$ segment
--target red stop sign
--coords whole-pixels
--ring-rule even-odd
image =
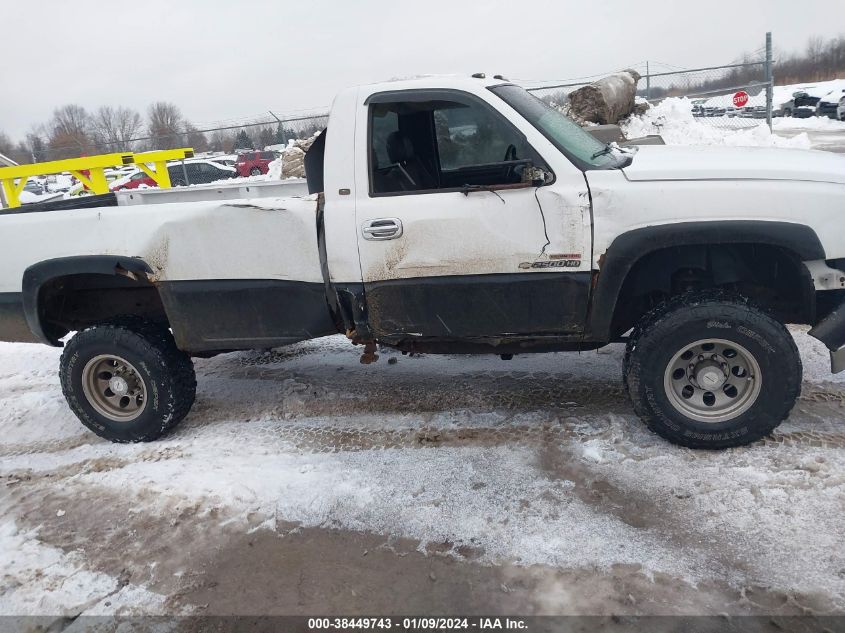
[[[746,105],[749,99],[748,93],[744,91],[740,91],[735,93],[732,100],[735,107],[742,107]]]

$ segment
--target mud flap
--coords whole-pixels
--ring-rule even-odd
[[[824,343],[830,351],[831,359],[831,373],[838,373],[845,370],[845,303],[836,308],[809,331],[809,335]]]
[[[845,371],[845,347],[838,350],[830,352],[831,362],[831,372],[835,374],[840,372]]]

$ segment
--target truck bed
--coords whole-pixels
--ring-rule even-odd
[[[0,215],[0,304],[6,317],[0,323],[0,339],[21,340],[20,333],[27,331],[25,303],[27,278],[38,277],[31,272],[47,266],[54,284],[39,296],[57,295],[56,304],[61,306],[60,322],[54,324],[55,338],[64,330],[74,330],[74,310],[84,311],[85,307],[60,303],[62,288],[108,290],[117,293],[134,288],[141,304],[151,297],[164,309],[180,348],[193,352],[276,346],[337,331],[327,306],[317,238],[317,196],[279,195],[299,192],[306,186],[302,180],[227,186],[209,186],[112,194],[118,205],[92,208],[53,209]],[[120,314],[154,311],[157,306],[120,303]],[[90,259],[100,268],[90,270]],[[80,260],[87,260],[80,275]]]

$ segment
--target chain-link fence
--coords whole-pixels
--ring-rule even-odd
[[[713,67],[649,74],[641,79],[637,95],[653,103],[657,103],[668,97],[684,97],[690,100],[694,117],[704,123],[722,128],[739,129],[769,123],[771,114],[768,65],[765,61],[747,62],[718,67]]]
[[[47,139],[34,135],[28,139],[26,151],[19,151],[15,159],[19,162],[41,162],[116,152],[136,152],[191,147],[197,155],[210,154],[231,154],[246,150],[280,149],[293,140],[309,138],[327,126],[328,114],[325,110],[278,116],[269,110],[266,116],[219,121],[211,124],[197,125],[177,121],[166,112],[157,113],[158,119],[154,119],[155,113],[150,111],[151,122],[137,123],[134,133],[122,134],[118,125],[110,130],[100,128],[96,119],[89,117],[76,131]]]
[[[640,74],[636,95],[654,105],[669,97],[683,97],[690,100],[692,115],[701,122],[716,127],[728,129],[739,129],[771,124],[771,117],[783,115],[787,105],[773,103],[772,90],[773,83],[771,49],[771,36],[767,33],[766,46],[757,51],[761,58],[757,60],[748,60],[726,65],[689,69],[671,69],[654,72],[654,66],[666,68],[665,64],[641,62],[630,67]],[[551,105],[565,108],[570,94],[601,77],[597,76],[570,81],[552,82],[537,86],[527,85],[526,89]]]

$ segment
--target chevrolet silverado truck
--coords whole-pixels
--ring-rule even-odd
[[[328,125],[306,154],[307,191],[289,196],[275,184],[229,185],[156,192],[130,192],[0,213],[0,339],[63,346],[59,378],[71,410],[94,433],[117,442],[156,440],[178,423],[193,405],[196,383],[191,359],[236,350],[272,348],[338,333],[363,346],[362,362],[375,361],[378,345],[409,352],[500,355],[589,350],[627,341],[622,377],[637,415],[654,431],[674,443],[696,448],[722,448],[746,444],[769,434],[788,416],[801,389],[802,365],[787,324],[803,324],[830,349],[834,373],[845,366],[845,157],[818,151],[753,148],[604,145],[556,110],[501,77],[474,76],[404,80],[349,88],[334,98]]]

